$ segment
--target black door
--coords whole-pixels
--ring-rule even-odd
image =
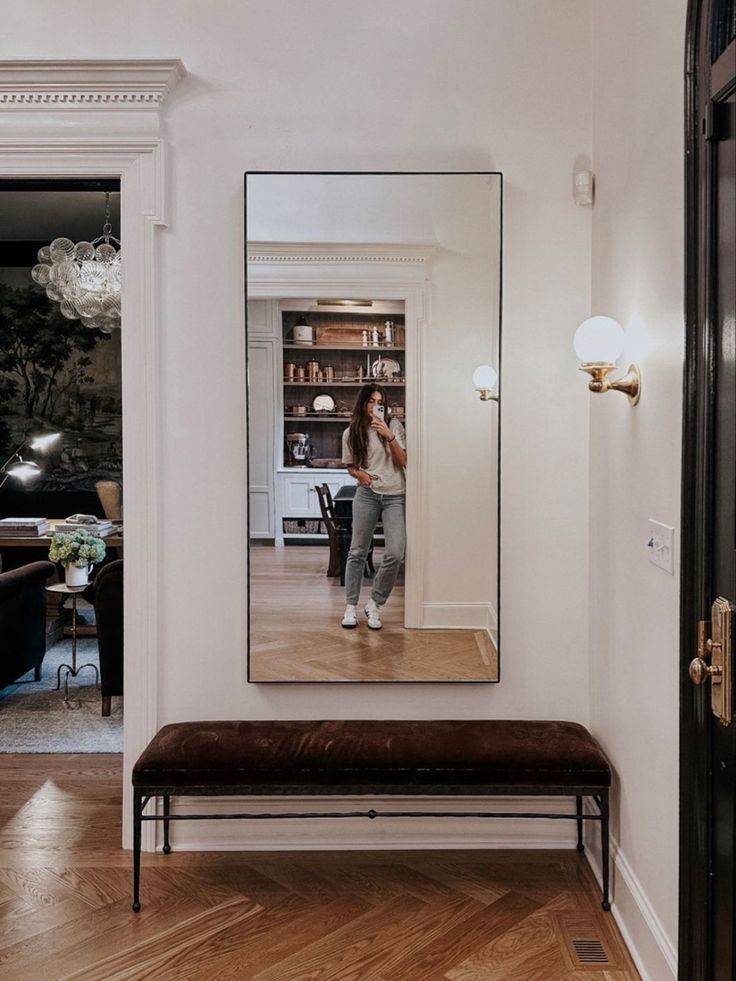
[[[734,683],[730,660],[732,638],[731,615],[736,593],[736,1],[691,3],[688,37],[687,256],[687,338],[683,464],[682,593],[682,661],[680,977],[697,981],[732,981],[736,973],[734,910],[736,814],[736,725],[733,721]]]
[[[736,475],[736,201],[736,92],[726,97],[713,99],[716,131],[713,135],[715,247],[714,264],[715,268],[714,285],[717,330],[715,358],[716,393],[715,431],[716,469],[714,515],[714,592],[730,599],[736,598],[736,496],[734,484]],[[713,848],[714,961],[716,978],[734,977],[734,929],[733,916],[734,878],[734,835],[736,820],[734,808],[736,744],[736,726],[720,726],[711,719],[713,746]],[[732,46],[734,61],[731,83],[736,75],[736,46]]]

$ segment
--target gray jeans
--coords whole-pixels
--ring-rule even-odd
[[[366,559],[370,550],[376,526],[381,521],[384,529],[385,547],[383,559],[375,575],[372,588],[372,597],[377,605],[383,605],[387,600],[395,584],[405,551],[406,543],[405,510],[405,494],[377,494],[368,487],[360,485],[356,490],[352,510],[352,537],[346,565],[345,579],[347,605],[358,605]]]

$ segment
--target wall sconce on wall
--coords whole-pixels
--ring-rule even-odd
[[[580,369],[592,376],[588,386],[591,391],[601,394],[610,390],[624,392],[633,406],[639,402],[641,388],[641,375],[637,364],[631,364],[626,374],[621,379],[610,380],[609,375],[616,367],[616,362],[623,352],[625,339],[623,327],[613,318],[602,316],[595,316],[586,320],[577,328],[574,338],[574,350],[581,362]]]
[[[496,385],[497,379],[497,373],[493,367],[486,365],[481,365],[476,368],[473,374],[473,384],[476,391],[479,392],[480,401],[488,401],[490,400],[498,402],[499,398],[498,393],[493,391]]]

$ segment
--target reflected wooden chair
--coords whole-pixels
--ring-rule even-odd
[[[314,486],[318,496],[321,515],[328,537],[330,553],[326,577],[340,576],[339,544],[337,528],[335,523],[334,504],[328,484]],[[373,546],[366,557],[365,576],[374,575],[373,556]]]
[[[328,535],[329,549],[329,561],[326,576],[330,577],[339,576],[340,572],[338,536],[334,513],[334,505],[331,493],[327,484],[315,485],[323,524]]]

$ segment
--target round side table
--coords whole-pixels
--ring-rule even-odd
[[[72,608],[72,624],[71,629],[72,651],[72,665],[64,663],[59,666],[57,673],[57,684],[55,690],[61,690],[61,671],[66,668],[66,673],[64,677],[64,702],[69,702],[68,680],[70,676],[75,677],[85,668],[92,668],[95,673],[95,684],[99,689],[99,671],[95,664],[89,663],[77,666],[77,597],[87,587],[83,586],[70,587],[63,583],[56,583],[46,587],[47,591],[71,596]]]

